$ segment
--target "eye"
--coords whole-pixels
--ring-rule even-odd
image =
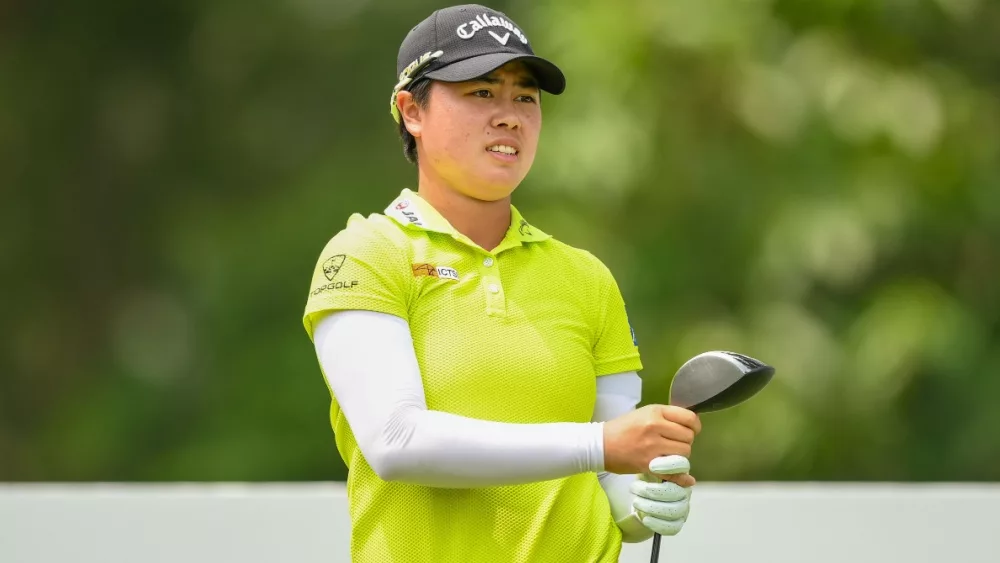
[[[535,97],[531,95],[522,95],[517,98],[519,102],[520,101],[527,103],[535,103],[536,101]]]
[[[484,98],[488,98],[492,97],[492,93],[489,90],[483,89],[472,92],[472,95],[477,97]]]

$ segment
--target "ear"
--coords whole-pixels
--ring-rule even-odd
[[[414,101],[412,93],[408,91],[402,91],[397,94],[396,104],[402,120],[408,132],[415,138],[420,138],[422,131],[422,121],[423,115],[422,108]]]

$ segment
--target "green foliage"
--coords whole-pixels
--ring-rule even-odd
[[[545,127],[536,166],[514,199],[527,217],[557,237],[598,254],[617,274],[644,356],[645,401],[664,401],[673,372],[690,356],[708,349],[736,349],[777,366],[775,384],[742,408],[706,416],[692,463],[699,479],[838,480],[995,480],[1000,478],[1000,410],[993,407],[1000,388],[1000,113],[996,35],[1000,5],[980,0],[905,2],[718,0],[526,1],[497,5],[524,26],[537,51],[559,63],[568,75],[568,92],[544,98]],[[343,478],[327,418],[328,392],[300,322],[309,277],[320,249],[353,212],[378,212],[403,186],[415,187],[414,169],[404,161],[387,107],[399,41],[438,4],[295,1],[251,4],[228,1],[127,3],[109,0],[50,11],[22,1],[8,6],[0,23],[0,253],[5,279],[0,390],[0,480],[295,480]]]

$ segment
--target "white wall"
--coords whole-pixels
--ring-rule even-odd
[[[327,563],[349,561],[348,537],[349,527],[344,490],[340,484],[322,484],[0,485],[0,563],[174,563],[261,563],[268,562]],[[694,494],[691,517],[680,536],[664,539],[660,561],[710,563],[860,563],[864,562],[935,563],[1000,563],[1000,485],[781,484],[733,484],[699,483]],[[649,544],[625,545],[621,562],[648,562]]]

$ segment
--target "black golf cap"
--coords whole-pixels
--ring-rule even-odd
[[[411,83],[423,77],[444,82],[462,82],[483,76],[511,61],[522,60],[532,72],[543,91],[558,95],[565,90],[565,76],[555,64],[543,58],[536,56],[524,31],[503,13],[481,5],[471,4],[448,7],[434,12],[410,31],[400,46],[397,62],[398,83],[394,89],[391,100],[391,110],[395,120],[400,121],[395,102],[397,92],[407,89]]]

